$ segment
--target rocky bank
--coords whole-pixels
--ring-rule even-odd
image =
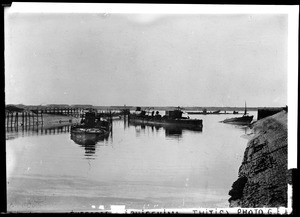
[[[287,167],[287,111],[282,111],[274,115],[264,118],[254,123],[251,127],[253,132],[245,150],[242,164],[239,169],[238,178],[233,184],[232,188],[229,192],[230,197],[229,199],[230,207],[272,207],[287,206],[287,184],[289,179],[289,175]]]

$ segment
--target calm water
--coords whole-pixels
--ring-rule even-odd
[[[113,120],[113,133],[107,138],[96,138],[71,137],[68,127],[44,131],[38,130],[22,132],[7,132],[6,148],[7,152],[7,199],[8,211],[92,211],[103,209],[110,209],[110,205],[126,205],[126,208],[171,208],[228,207],[228,192],[231,188],[232,183],[236,180],[247,142],[243,136],[249,129],[221,123],[219,121],[235,115],[190,115],[190,117],[203,119],[203,132],[184,130],[169,131],[165,129],[145,126],[133,126],[122,120]]]

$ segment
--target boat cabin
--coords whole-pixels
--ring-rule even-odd
[[[98,119],[95,112],[87,112],[86,114],[85,112],[85,117],[84,122],[85,126],[90,127],[94,127],[96,123],[97,123],[99,118]]]
[[[166,112],[166,117],[170,118],[171,119],[175,119],[180,118],[178,119],[182,118],[183,111],[182,113],[182,111],[178,109],[179,110],[167,111]]]

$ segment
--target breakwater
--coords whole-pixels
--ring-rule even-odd
[[[283,110],[287,111],[287,107],[284,108],[284,107],[280,108],[260,108],[258,109],[257,120],[259,120],[269,116],[271,116],[277,113],[282,111]]]
[[[233,184],[232,188],[229,192],[230,197],[229,200],[230,207],[277,207],[282,206],[287,207],[287,186],[288,182],[287,155],[287,111],[282,111],[274,115],[267,117],[256,122],[252,126],[253,133],[245,151],[242,164],[239,169],[238,178]]]

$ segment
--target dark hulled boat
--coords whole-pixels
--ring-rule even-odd
[[[238,125],[248,125],[252,122],[253,118],[253,114],[252,116],[247,115],[247,111],[246,104],[245,102],[245,108],[244,115],[241,117],[229,118],[222,121],[224,123],[226,123]]]
[[[84,119],[82,119],[80,124],[75,125],[71,126],[71,133],[82,133],[91,134],[104,135],[108,135],[111,129],[111,125],[109,121],[100,117],[97,113],[93,112],[87,112],[85,115]]]
[[[184,117],[182,116],[183,112],[178,108],[172,111],[166,111],[166,115],[165,116],[161,116],[158,111],[154,115],[154,111],[150,114],[152,115],[147,115],[145,111],[141,111],[139,106],[136,111],[137,112],[133,114],[129,114],[129,122],[134,123],[138,123],[147,125],[160,126],[170,126],[179,127],[187,129],[202,130],[203,124],[202,125],[202,120],[198,119],[191,119],[188,117]]]
[[[204,111],[194,112],[188,112],[186,113],[194,115],[199,114],[203,115],[212,114],[222,114],[220,113],[221,111],[222,110],[211,111],[207,111],[207,109],[202,110]]]
[[[220,114],[220,111],[222,110],[219,110],[211,112],[211,114]]]
[[[189,114],[194,115],[203,114],[207,114],[203,112],[187,112]]]
[[[241,125],[247,125],[251,123],[253,119],[253,116],[251,116],[245,115],[245,116],[234,118],[225,119],[225,120],[221,122],[226,123]]]

